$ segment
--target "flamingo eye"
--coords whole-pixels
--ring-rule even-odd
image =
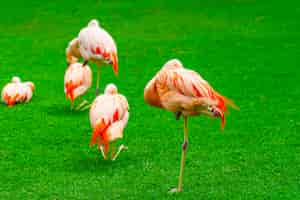
[[[106,60],[108,64],[112,64],[112,60],[109,58],[106,59]]]

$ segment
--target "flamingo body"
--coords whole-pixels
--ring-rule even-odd
[[[128,113],[129,108],[128,103],[126,99],[123,95],[117,93],[117,88],[113,84],[109,84],[106,88],[104,94],[100,95],[96,98],[92,104],[90,111],[90,122],[93,129],[93,134],[91,142],[91,145],[97,144],[101,145],[104,144],[107,152],[109,142],[115,141],[117,139],[123,137],[123,130],[126,126],[128,121],[129,115],[129,111]]]
[[[18,77],[13,77],[11,82],[5,85],[1,93],[2,101],[4,102],[10,107],[17,103],[29,102],[31,100],[35,87],[33,83],[31,82],[21,82],[21,79]]]
[[[112,64],[114,72],[117,74],[118,72],[118,65],[117,48],[115,43],[113,39],[108,32],[105,31],[99,24],[98,20],[91,20],[86,28],[85,26],[79,33],[78,37],[73,39],[69,44],[66,50],[67,60],[68,63],[76,62],[79,57],[83,57],[84,61],[92,61],[99,65],[104,63],[107,64]]]
[[[146,86],[144,92],[144,98],[146,102],[153,106],[165,109],[174,113],[179,112],[186,116],[205,114],[212,117],[222,117],[222,127],[224,127],[225,122],[224,113],[228,110],[226,105],[230,105],[236,107],[232,101],[221,95],[212,88],[207,81],[206,81],[197,73],[195,71],[184,68],[181,62],[177,59],[173,59],[166,63],[162,68]]]
[[[65,73],[64,82],[66,98],[71,100],[73,102],[77,97],[82,95],[91,87],[92,81],[92,73],[90,68],[88,65],[84,66],[83,67],[81,63],[72,63],[67,69]]]

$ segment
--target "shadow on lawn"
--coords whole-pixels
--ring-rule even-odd
[[[72,115],[82,115],[82,114],[86,115],[87,110],[85,111],[79,111],[71,110],[69,105],[63,104],[53,104],[49,106],[47,106],[45,107],[45,111],[50,115],[55,116]]]
[[[129,158],[129,156],[124,151],[117,160],[113,161],[109,160],[104,160],[100,154],[90,151],[84,156],[79,156],[74,154],[73,158],[67,161],[66,161],[67,166],[66,170],[69,171],[79,172],[80,173],[84,171],[107,172],[107,170],[110,170],[111,172],[115,172],[121,169],[125,170],[138,161],[133,158]]]

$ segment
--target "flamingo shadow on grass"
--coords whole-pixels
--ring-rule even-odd
[[[55,116],[72,115],[86,115],[86,112],[88,112],[88,110],[83,111],[71,110],[69,105],[65,104],[53,104],[49,106],[45,106],[45,111],[50,115]]]
[[[118,159],[114,161],[108,160],[104,160],[98,151],[96,154],[94,150],[90,150],[83,154],[85,155],[79,154],[75,154],[71,157],[74,157],[65,161],[67,171],[72,171],[80,173],[85,171],[100,171],[105,172],[110,169],[112,173],[119,171],[120,169],[125,170],[130,167],[135,165],[135,164],[138,160],[129,156],[128,153],[130,152],[124,152]]]

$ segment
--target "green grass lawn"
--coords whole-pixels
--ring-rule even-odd
[[[81,2],[52,0],[38,3],[18,0],[1,2],[0,25],[0,84],[1,88],[15,74],[26,80],[32,80],[36,85],[36,91],[32,100],[29,104],[7,108],[4,104],[0,104],[0,199],[188,199],[300,199],[300,119],[299,115],[300,79],[299,57],[300,53],[300,3],[290,1],[221,0],[167,1],[154,0],[142,1],[96,1],[86,0]],[[111,68],[102,68],[101,92],[107,83],[116,82],[120,92],[127,96],[130,106],[130,119],[124,134],[125,138],[119,142],[129,146],[129,151],[121,155],[116,162],[104,161],[95,148],[89,149],[91,130],[87,112],[71,112],[63,91],[63,80],[66,67],[65,50],[68,43],[91,18],[98,18],[102,26],[110,32],[117,42],[119,55],[119,76],[115,77]],[[177,184],[181,149],[183,121],[176,121],[172,113],[150,107],[143,102],[143,90],[145,85],[167,59],[178,57],[186,66],[199,72],[217,90],[234,100],[241,108],[240,112],[232,111],[227,117],[227,123],[224,131],[220,131],[220,121],[201,117],[189,119],[189,133],[190,145],[188,150],[183,193],[172,196],[166,192]],[[95,88],[95,83],[85,98],[93,101]],[[95,79],[96,66],[92,65]]]

